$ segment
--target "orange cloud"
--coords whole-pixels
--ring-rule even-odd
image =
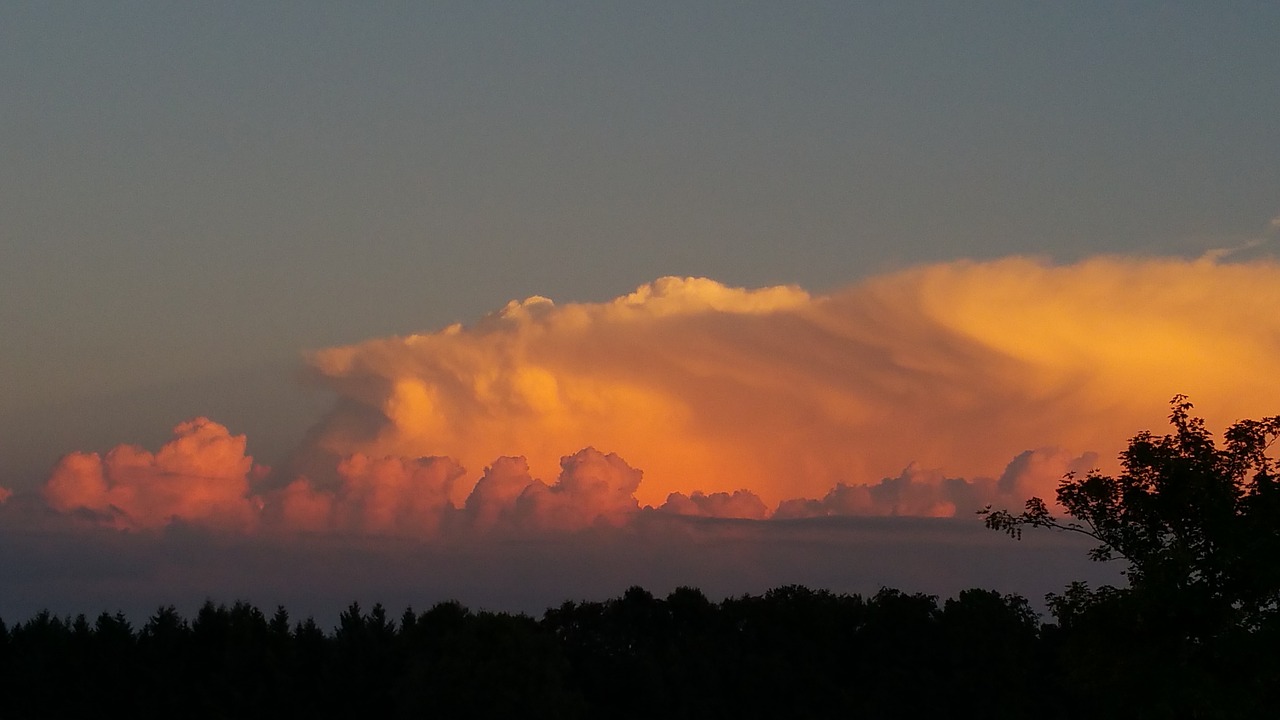
[[[819,498],[839,482],[852,488],[876,478],[896,477],[903,466],[939,469],[947,477],[994,477],[1012,456],[1052,444],[1074,452],[1097,451],[1107,464],[1136,429],[1161,427],[1169,396],[1187,392],[1217,423],[1270,413],[1280,404],[1280,387],[1258,379],[1277,376],[1280,361],[1280,266],[1268,261],[1241,263],[1108,257],[1060,267],[1025,258],[939,264],[881,276],[827,295],[814,296],[791,286],[746,291],[702,279],[664,278],[610,302],[557,305],[541,296],[512,304],[473,325],[319,351],[311,357],[312,372],[341,398],[299,457],[338,459],[359,452],[373,457],[446,455],[475,470],[496,457],[524,456],[532,476],[552,476],[565,449],[593,446],[611,449],[646,472],[636,496],[642,504],[659,505],[673,493],[730,493],[746,487],[768,506],[796,497]],[[904,503],[915,512],[943,512],[944,505]],[[453,492],[459,504],[470,490],[463,482]]]
[[[255,470],[251,456],[245,455],[246,437],[231,435],[225,427],[202,417],[176,426],[173,439],[153,454],[137,446],[119,445],[102,457],[95,453],[70,453],[57,462],[44,488],[45,501],[57,511],[86,511],[97,514],[114,527],[133,529],[159,527],[176,518],[231,528],[252,527],[258,509],[249,494],[250,473]]]
[[[565,530],[626,523],[644,504],[679,515],[757,519],[834,515],[954,516],[993,503],[1015,506],[1031,494],[1049,497],[1063,473],[1108,466],[1129,435],[1143,428],[1162,429],[1169,396],[1189,393],[1215,423],[1275,413],[1280,387],[1264,380],[1280,374],[1280,268],[1274,263],[1101,258],[1063,267],[1016,258],[984,263],[958,262],[912,269],[819,297],[791,287],[744,290],[701,279],[664,278],[610,302],[558,306],[541,296],[512,304],[473,325],[325,350],[311,358],[315,376],[338,393],[338,402],[267,489],[264,469],[245,454],[245,439],[204,418],[183,423],[156,453],[123,444],[104,455],[73,452],[58,461],[43,491],[53,509],[88,514],[120,529],[154,528],[176,519],[227,528],[445,537],[453,533]]]

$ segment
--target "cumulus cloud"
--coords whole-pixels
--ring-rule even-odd
[[[321,532],[330,531],[398,535],[436,535],[455,509],[449,497],[453,486],[464,470],[452,459],[441,457],[406,458],[400,457],[375,458],[358,453],[339,461],[336,470],[340,480],[335,489],[319,489],[305,478],[296,479],[282,490],[267,497],[265,514],[275,525],[289,529]]]
[[[956,503],[949,498],[954,493],[973,495],[974,484],[961,478],[948,478],[937,471],[922,471],[913,466],[905,469],[896,477],[883,479],[875,485],[839,483],[820,499],[797,498],[781,502],[774,516],[780,519],[832,516],[858,516],[862,515],[948,517],[955,515]],[[990,482],[979,479],[976,484],[989,486]]]
[[[910,466],[894,477],[887,477],[874,484],[838,484],[819,499],[799,498],[782,501],[771,517],[783,519],[835,516],[889,516],[946,517],[971,513],[989,504],[1018,505],[1033,495],[1043,496],[1053,503],[1053,491],[1066,473],[1084,473],[1098,466],[1098,454],[1090,452],[1075,456],[1056,448],[1043,448],[1021,452],[1009,462],[997,478],[987,477],[965,478],[948,476],[940,470]]]
[[[253,524],[258,507],[249,494],[251,475],[265,474],[265,468],[255,467],[252,458],[245,454],[246,436],[230,434],[226,427],[202,417],[177,425],[171,440],[154,453],[132,445],[119,445],[105,454],[72,452],[57,462],[43,490],[48,506],[63,512],[80,511],[98,515],[105,523],[121,528],[134,529],[159,527],[176,518],[231,528],[246,528]]]
[[[818,297],[791,286],[746,291],[703,279],[664,278],[609,302],[558,305],[542,296],[514,302],[473,325],[319,351],[310,359],[313,374],[339,397],[288,464],[270,476],[245,453],[245,439],[204,418],[181,424],[156,454],[127,444],[102,455],[72,452],[56,465],[43,491],[49,506],[129,529],[160,527],[176,519],[212,526],[426,537],[620,526],[649,505],[668,515],[753,519],[837,515],[940,516],[966,514],[988,503],[1016,505],[1032,494],[1050,498],[1061,475],[1109,465],[1134,431],[1163,426],[1169,396],[1187,392],[1218,424],[1275,413],[1280,390],[1264,380],[1280,373],[1280,267],[1273,263],[1098,258],[1066,267],[1016,257],[999,261],[946,263],[879,277]]]
[[[746,487],[768,506],[796,497],[820,498],[839,482],[854,487],[873,478],[896,477],[902,467],[938,468],[944,477],[904,481],[902,508],[942,512],[909,499],[916,486],[952,477],[992,477],[1017,453],[1052,444],[1075,452],[1096,451],[1107,465],[1135,430],[1162,425],[1169,397],[1186,392],[1219,424],[1275,411],[1280,391],[1262,380],[1280,372],[1280,266],[1266,261],[1232,264],[1195,260],[1103,257],[1063,267],[1025,258],[931,265],[879,277],[817,297],[792,286],[747,291],[703,279],[664,278],[609,302],[556,304],[542,296],[514,302],[474,325],[323,350],[310,357],[313,375],[340,398],[297,455],[299,467],[330,467],[355,452],[375,457],[445,455],[474,470],[500,456],[523,456],[533,477],[554,476],[561,453],[581,447],[609,448],[646,473],[636,495],[641,504],[659,506],[673,493],[731,493]],[[452,496],[460,504],[471,489],[462,481]]]
[[[639,508],[635,495],[642,479],[642,471],[631,467],[615,453],[606,454],[590,447],[561,459],[562,470],[556,483],[549,486],[535,479],[516,499],[515,515],[522,524],[558,530],[574,530],[598,524],[621,525]]]
[[[339,460],[335,468],[337,482],[327,488],[301,476],[274,490],[263,486],[266,470],[244,454],[245,436],[233,436],[220,424],[201,418],[176,426],[173,439],[154,454],[133,446],[119,445],[104,456],[73,452],[59,461],[44,489],[45,500],[54,510],[79,513],[116,528],[155,529],[175,521],[227,529],[412,537],[433,539],[623,526],[637,518],[643,472],[616,455],[589,447],[560,459],[561,470],[553,485],[533,477],[525,457],[500,457],[487,467],[460,508],[451,501],[454,487],[466,472],[455,460],[445,457],[372,457],[358,453]],[[1046,494],[1066,472],[1083,472],[1096,466],[1096,453],[1072,457],[1052,447],[1019,453],[997,478],[964,479],[912,466],[875,484],[838,484],[819,499],[799,498],[784,500],[773,513],[753,491],[671,493],[657,511],[665,514],[710,518],[759,520],[843,516],[951,517],[993,502],[1018,503],[1032,494]]]
[[[695,491],[688,495],[678,492],[671,493],[658,510],[680,515],[721,518],[754,519],[765,519],[769,514],[768,509],[758,495],[747,490],[741,489],[732,493],[718,492],[707,494],[700,491]]]
[[[515,520],[516,501],[534,481],[530,473],[527,461],[522,457],[502,457],[486,468],[484,474],[477,482],[466,501],[465,510],[471,526],[481,531],[488,531],[500,526],[510,526]]]
[[[424,537],[428,538],[523,531],[571,531],[599,525],[620,526],[639,508],[634,496],[643,474],[616,455],[587,448],[561,459],[561,473],[552,485],[531,476],[524,457],[503,457],[494,461],[474,485],[461,509],[451,501],[452,488],[465,471],[452,459],[441,457],[410,459],[390,456],[376,459],[358,453],[342,460],[336,467],[340,480],[335,489],[322,489],[303,477],[266,496],[264,514],[267,526],[275,529]]]
[[[341,459],[333,469],[337,480],[326,485],[301,476],[273,489],[264,481],[269,471],[245,454],[246,438],[211,420],[198,418],[175,427],[174,438],[154,453],[133,445],[119,445],[102,456],[95,453],[69,453],[57,463],[43,488],[43,500],[53,510],[80,515],[102,525],[129,530],[159,529],[176,521],[220,529],[440,538],[451,535],[520,531],[573,531],[591,527],[624,525],[640,508],[634,496],[643,475],[617,455],[588,447],[561,459],[561,471],[552,485],[532,477],[523,457],[501,457],[493,463],[474,486],[463,509],[452,502],[453,487],[466,472],[455,460],[445,457],[373,457],[359,452]],[[9,498],[8,491],[0,493],[0,504]]]

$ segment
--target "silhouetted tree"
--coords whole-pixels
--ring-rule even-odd
[[[10,634],[8,628],[2,618],[0,618],[0,677],[6,676],[8,672],[9,659],[10,655]]]
[[[332,644],[313,617],[309,617],[295,625],[292,637],[292,648],[294,660],[291,665],[292,681],[291,704],[287,715],[298,717],[322,718],[340,716],[333,704],[335,684],[342,682],[333,668],[335,655]]]
[[[1249,717],[1280,701],[1280,654],[1275,647],[1280,628],[1280,488],[1268,450],[1280,434],[1280,416],[1237,422],[1226,431],[1221,449],[1183,395],[1172,400],[1172,433],[1160,436],[1145,431],[1134,437],[1120,457],[1123,471],[1114,478],[1095,471],[1081,477],[1069,473],[1059,485],[1056,497],[1071,519],[1055,517],[1041,498],[1031,498],[1021,514],[986,509],[986,525],[1019,538],[1024,527],[1048,527],[1083,534],[1099,541],[1089,555],[1096,560],[1123,559],[1129,587],[1091,590],[1078,582],[1048,601],[1063,630],[1065,659],[1074,660],[1072,681],[1093,701],[1088,713],[1144,713],[1152,716]]]
[[[278,605],[277,609],[269,623],[268,628],[271,634],[275,638],[288,638],[290,635],[290,628],[289,615],[286,609],[282,605]]]
[[[940,615],[942,652],[947,663],[941,670],[950,697],[970,695],[1000,699],[984,707],[984,715],[989,718],[1025,718],[1033,707],[1044,708],[1043,697],[1047,691],[1046,680],[1052,677],[1052,658],[1044,653],[1039,631],[1039,619],[1027,600],[1021,596],[980,589],[968,589],[945,601]]]
[[[191,713],[191,700],[196,691],[191,687],[197,680],[192,667],[192,630],[173,605],[159,607],[143,626],[137,640],[141,670],[135,682],[144,688],[143,693],[157,717],[175,717]]]
[[[71,619],[63,620],[47,610],[42,610],[22,624],[14,624],[10,638],[11,664],[11,688],[19,691],[8,698],[14,717],[43,717],[49,710],[70,714],[74,710],[69,704],[68,694],[61,688],[61,679],[70,676],[72,667]]]

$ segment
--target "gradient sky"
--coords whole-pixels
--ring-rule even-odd
[[[0,485],[19,491],[36,489],[61,454],[133,441],[155,450],[178,422],[203,414],[248,437],[249,452],[266,464],[280,462],[331,404],[335,389],[300,382],[302,352],[475,321],[512,300],[540,294],[562,302],[604,302],[662,276],[706,276],[732,287],[795,285],[820,294],[923,264],[1029,255],[1067,264],[1106,254],[1185,258],[1253,244],[1248,260],[1275,258],[1280,232],[1280,6],[1274,3],[593,3],[6,3],[0,11],[0,352]]]

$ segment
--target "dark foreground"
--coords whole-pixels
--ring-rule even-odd
[[[10,627],[0,624],[0,717],[375,718],[480,718],[507,717],[624,718],[986,717],[991,718],[1142,717],[1269,717],[1280,701],[1280,666],[1275,636],[1265,631],[1245,633],[1208,646],[1178,642],[1147,621],[1120,616],[1105,604],[1073,605],[1069,593],[1053,601],[1059,623],[1042,625],[1023,598],[974,589],[939,604],[935,597],[885,590],[868,598],[791,586],[714,603],[696,589],[682,588],[661,599],[637,587],[608,602],[567,602],[538,618],[471,611],[454,602],[392,618],[379,605],[366,612],[353,603],[330,632],[309,620],[294,623],[282,607],[269,618],[251,604],[205,605],[189,623],[171,608],[160,609],[138,629],[121,616],[58,618],[45,613]]]

